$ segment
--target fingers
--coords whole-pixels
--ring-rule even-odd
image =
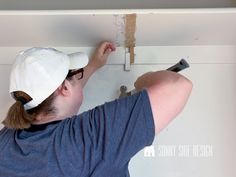
[[[105,50],[104,54],[108,55],[112,52],[115,51],[115,47],[110,45],[107,45],[105,49]]]
[[[108,57],[110,53],[116,50],[116,46],[112,42],[106,41],[102,41],[104,42],[100,42],[100,44],[99,44],[91,57],[92,58],[89,63],[92,66],[97,69],[101,67],[106,64]]]
[[[103,52],[105,54],[110,54],[111,52],[116,50],[116,48],[115,44],[112,43],[112,42],[104,41],[106,42],[102,42],[99,47]]]
[[[112,49],[111,48],[107,48],[104,53],[104,54],[109,55],[112,51]]]
[[[111,49],[111,51],[115,51],[116,47],[115,44],[111,43],[109,43],[108,45],[107,43],[107,48]]]

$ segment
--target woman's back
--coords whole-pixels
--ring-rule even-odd
[[[58,177],[62,176],[75,177],[84,177],[88,176],[95,177],[101,176],[114,177],[125,177],[129,176],[128,168],[128,164],[131,158],[140,150],[153,142],[155,134],[154,124],[150,104],[146,89],[129,97],[112,101],[96,107],[79,115],[61,120],[39,125],[34,125],[30,128],[22,130],[13,130],[5,128],[0,131],[0,146],[1,150],[0,173],[0,177],[14,177],[18,176],[31,177],[40,177],[53,176]]]

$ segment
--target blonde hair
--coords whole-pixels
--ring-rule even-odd
[[[35,120],[38,115],[44,113],[42,114],[46,116],[49,115],[54,115],[58,112],[57,108],[53,105],[54,100],[57,95],[54,92],[40,104],[36,107],[28,110],[26,111],[24,108],[24,106],[20,100],[20,97],[24,99],[27,103],[28,102],[33,99],[29,96],[29,95],[22,91],[15,91],[17,92],[13,92],[14,97],[16,101],[9,109],[5,118],[2,122],[7,128],[14,129],[22,129],[29,128],[31,125]],[[65,79],[62,84],[63,86],[65,82],[65,80],[72,81],[74,76],[67,75]],[[68,70],[71,71],[73,70]]]
[[[36,116],[42,113],[45,115],[54,114],[57,112],[56,108],[52,104],[55,98],[54,92],[53,94],[52,94],[40,104],[36,107],[28,110],[26,111],[24,108],[24,106],[20,100],[19,102],[19,98],[22,97],[28,102],[33,99],[30,96],[24,92],[20,91],[15,91],[17,92],[13,92],[16,102],[10,107],[6,116],[2,123],[8,128],[13,129],[22,129],[29,128],[32,122],[35,120]]]

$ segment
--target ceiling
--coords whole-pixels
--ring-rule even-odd
[[[48,10],[83,9],[148,9],[171,8],[217,8],[236,7],[236,0],[173,0],[134,0],[129,1],[125,0],[115,0],[111,1],[105,0],[85,0],[87,1],[81,0],[0,0],[0,10]]]

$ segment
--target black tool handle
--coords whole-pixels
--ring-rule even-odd
[[[167,69],[165,70],[173,71],[174,72],[178,72],[184,69],[189,67],[189,64],[183,59],[181,59],[178,63],[174,65]]]

